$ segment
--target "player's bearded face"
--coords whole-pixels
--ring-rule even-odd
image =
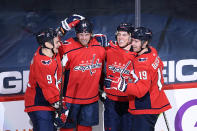
[[[58,48],[59,48],[61,44],[59,39],[60,38],[56,37],[52,40],[54,40],[54,46],[53,51],[56,53],[58,53]]]
[[[131,43],[131,39],[130,34],[129,34],[125,31],[118,31],[117,34],[117,40],[119,47],[124,48],[130,44]]]
[[[141,49],[141,44],[142,44],[141,40],[132,38],[132,44],[131,44],[133,48],[134,53],[135,52],[139,52]]]
[[[82,32],[84,33],[79,33],[78,32],[77,37],[79,41],[83,46],[87,46],[89,42],[91,37],[91,33],[86,33]]]

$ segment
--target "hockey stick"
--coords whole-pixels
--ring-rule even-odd
[[[127,68],[131,62],[130,60],[123,69],[120,74],[121,78],[122,76],[122,75]]]
[[[60,82],[61,82],[59,93],[59,102],[58,100],[59,104],[59,108],[55,111],[55,115],[54,124],[58,129],[64,126],[67,119],[68,113],[69,113],[69,109],[66,104],[64,106],[63,101],[63,92],[64,94],[63,89],[63,80],[65,72],[63,71],[64,69],[63,65],[61,63],[62,69],[61,77],[59,81]]]
[[[169,125],[167,119],[165,112],[162,113],[165,121],[166,126],[168,131],[170,131]]]
[[[64,73],[63,68],[64,70],[63,66],[62,64],[62,72],[60,80],[61,78],[60,82],[61,81],[60,91],[59,94],[60,92],[59,101],[60,106],[58,107],[60,107],[58,113],[59,117],[61,112],[61,111],[63,107],[63,79]]]

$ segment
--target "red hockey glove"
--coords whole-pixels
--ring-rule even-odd
[[[61,20],[62,28],[66,31],[72,30],[70,29],[74,27],[81,21],[79,20],[82,20],[86,18],[82,16],[77,14],[73,14],[73,15],[69,17],[62,21]]]
[[[69,111],[68,106],[67,108],[66,103],[62,103],[64,104],[58,108],[55,112],[55,114],[54,123],[55,127],[60,128],[64,126],[66,122],[66,121]]]

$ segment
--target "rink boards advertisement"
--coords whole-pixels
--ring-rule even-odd
[[[156,131],[168,131],[168,127],[172,131],[192,131],[197,130],[197,121],[196,117],[197,113],[197,57],[196,53],[197,47],[197,37],[196,30],[192,27],[197,27],[195,22],[178,19],[172,19],[168,26],[168,30],[163,30],[168,19],[167,17],[148,15],[143,15],[144,22],[142,24],[152,29],[153,33],[153,39],[151,43],[158,51],[159,55],[163,61],[164,65],[164,69],[163,71],[165,83],[165,92],[173,108],[160,115],[156,125]],[[44,20],[53,27],[58,26],[54,23],[57,23],[52,15],[37,14],[33,12],[29,13],[19,13],[14,17],[8,19],[15,19],[14,27],[17,32],[3,33],[3,27],[1,31],[2,36],[1,40],[0,57],[0,125],[0,131],[28,131],[32,130],[31,122],[28,116],[24,111],[24,94],[28,80],[30,62],[35,51],[38,46],[34,38],[31,33],[40,29]],[[123,21],[128,22],[131,20],[134,21],[134,15],[114,15],[109,16],[99,16],[91,18],[91,20],[95,26],[94,33],[102,33],[107,35],[109,40],[115,40],[114,34],[116,30],[116,26]],[[96,131],[103,131],[103,122],[101,121],[99,125],[92,130]],[[100,103],[100,119],[103,119],[102,113],[104,109],[102,103]],[[74,31],[70,31],[67,35],[65,39],[75,35]],[[20,21],[20,19],[16,19],[16,17],[20,17],[24,18],[26,23]],[[3,20],[3,23],[7,23],[8,18]]]

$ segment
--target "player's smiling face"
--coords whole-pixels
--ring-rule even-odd
[[[77,37],[80,43],[84,46],[88,46],[88,44],[91,38],[91,33],[87,33],[83,32],[84,33],[77,33]]]
[[[129,34],[125,31],[118,31],[117,34],[117,40],[119,47],[123,48],[130,44],[131,40],[130,34]]]
[[[133,48],[134,53],[135,52],[139,52],[141,50],[141,46],[142,44],[141,40],[132,38],[132,43],[131,44]]]

